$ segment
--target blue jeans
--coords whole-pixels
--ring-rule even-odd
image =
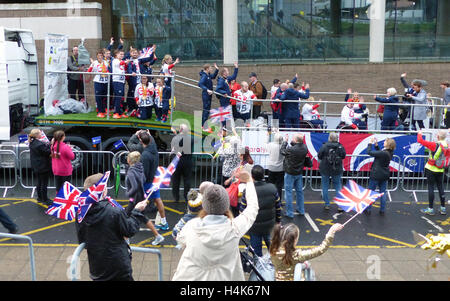
[[[286,211],[286,215],[293,218],[293,199],[292,192],[295,187],[296,192],[296,196],[297,210],[302,214],[304,214],[304,204],[303,187],[302,189],[303,184],[302,175],[291,175],[285,172],[284,184],[285,182],[285,191]]]
[[[330,203],[328,195],[329,188],[330,178],[333,183],[333,187],[335,188],[336,192],[340,191],[342,187],[342,182],[341,180],[342,174],[341,174],[333,176],[323,175],[322,176],[322,191],[323,199],[325,203],[326,207],[330,205]]]
[[[270,234],[264,235],[259,235],[251,234],[250,237],[250,243],[255,252],[256,255],[260,257],[262,257],[262,241],[264,240],[268,249],[270,248]]]
[[[5,212],[0,208],[0,223],[6,228],[10,231],[16,230],[17,226]]]
[[[376,188],[379,187],[379,192],[384,193],[385,193],[380,199],[380,212],[384,212],[385,210],[386,199],[386,195],[387,181],[379,181],[371,179],[369,181],[369,186],[368,188],[373,191],[375,191]],[[371,204],[366,210],[370,210],[372,206]]]

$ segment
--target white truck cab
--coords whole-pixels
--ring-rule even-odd
[[[28,125],[26,120],[28,116],[38,114],[40,93],[39,84],[37,51],[36,50],[35,41],[31,30],[0,27],[0,141],[9,141],[11,137]]]

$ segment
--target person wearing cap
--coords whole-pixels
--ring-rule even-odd
[[[81,223],[76,222],[77,236],[80,244],[84,242],[86,245],[90,274],[90,278],[95,281],[133,281],[131,259],[131,251],[125,237],[129,238],[135,235],[139,230],[138,216],[141,216],[146,206],[146,202],[144,201],[137,203],[132,211],[127,214],[127,211],[113,206],[106,200],[107,187],[105,187],[101,200],[92,204]],[[84,184],[85,190],[94,185],[104,176],[100,173],[86,178]]]
[[[249,90],[253,92],[257,99],[263,99],[263,92],[264,88],[263,84],[259,81],[255,72],[251,72],[249,75]],[[252,118],[255,119],[259,116],[261,112],[262,102],[260,101],[254,101],[253,104]]]
[[[177,281],[245,281],[239,248],[239,242],[242,237],[253,225],[259,210],[258,199],[253,181],[248,171],[242,170],[237,176],[241,182],[247,183],[245,196],[247,201],[247,207],[238,217],[233,218],[230,208],[230,201],[226,190],[221,185],[215,184],[207,188],[203,194],[202,209],[198,217],[189,221],[177,235],[177,241],[184,249],[172,280]]]

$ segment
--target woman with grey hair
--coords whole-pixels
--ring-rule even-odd
[[[329,140],[323,144],[318,153],[319,165],[319,169],[322,179],[321,181],[322,185],[322,195],[325,205],[325,210],[330,210],[330,203],[328,195],[330,177],[336,192],[337,191],[340,191],[342,187],[342,179],[343,169],[342,160],[344,160],[346,156],[346,151],[342,144],[338,142],[338,134],[333,132],[329,136]]]
[[[407,95],[405,96],[415,102],[413,103],[422,105],[427,104],[427,92],[422,87],[426,85],[425,81],[415,79],[412,82],[412,88],[414,91],[414,95],[410,93],[405,94]],[[411,120],[412,128],[417,131],[416,124],[417,122],[419,129],[425,128],[424,121],[427,117],[427,106],[414,106]]]
[[[268,176],[268,182],[274,184],[277,188],[278,193],[281,200],[282,196],[282,191],[284,184],[284,174],[283,161],[284,157],[280,152],[283,141],[283,136],[277,131],[279,130],[274,130],[275,132],[273,141],[267,144],[267,150],[269,154],[267,162]]]
[[[385,98],[378,97],[374,94],[374,99],[379,102],[386,104],[384,108],[383,118],[381,126],[381,130],[391,130],[395,129],[396,125],[395,125],[398,118],[398,112],[399,106],[395,105],[388,105],[392,103],[395,104],[399,103],[398,97],[396,96],[397,92],[395,88],[388,88],[387,91],[387,97]]]

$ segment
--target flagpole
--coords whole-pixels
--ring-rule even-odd
[[[354,215],[341,226],[343,227],[349,222],[354,219],[354,218],[360,214],[361,213],[358,213]]]

